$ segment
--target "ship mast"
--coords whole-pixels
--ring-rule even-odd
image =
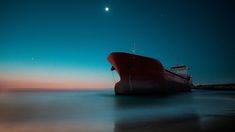
[[[136,51],[136,45],[134,40],[133,46],[131,50],[132,53],[135,53]]]

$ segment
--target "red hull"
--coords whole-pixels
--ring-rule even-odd
[[[160,61],[158,60],[142,56],[127,53],[119,52],[113,52],[115,53],[111,53],[108,57],[108,60],[111,64],[114,70],[115,69],[116,70],[120,77],[120,81],[115,84],[115,94],[153,94],[164,93],[173,92],[186,91],[190,91],[191,89],[192,84],[189,78],[185,77],[179,75],[164,69],[164,68]]]

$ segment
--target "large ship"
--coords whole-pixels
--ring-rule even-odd
[[[133,54],[121,52],[113,52],[107,58],[111,65],[112,65],[111,70],[116,70],[116,71],[120,77],[120,81],[115,84],[115,95],[142,94],[160,94],[176,92],[190,91],[193,86],[191,76],[187,74],[187,67],[184,65],[179,65],[171,67],[169,70],[165,69],[159,60],[151,58]]]

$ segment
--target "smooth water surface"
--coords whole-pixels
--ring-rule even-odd
[[[92,132],[104,132],[143,131],[156,131],[161,132],[176,131],[184,132],[193,131],[235,131],[235,91],[221,91],[193,90],[192,92],[158,97],[160,96],[115,96],[112,90],[101,90],[99,91],[81,91],[59,92],[16,92],[0,93],[0,132],[46,132],[57,131]]]

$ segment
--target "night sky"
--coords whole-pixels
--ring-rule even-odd
[[[190,69],[189,73],[192,75],[194,84],[217,83],[228,83],[235,82],[235,4],[225,0],[0,0],[0,88],[113,88],[114,86],[112,75],[110,71],[110,65],[106,59],[110,52],[119,51],[130,52],[134,44],[136,48],[136,54],[159,59],[166,68],[176,64],[186,64]],[[105,11],[105,7],[109,7],[109,11]]]

